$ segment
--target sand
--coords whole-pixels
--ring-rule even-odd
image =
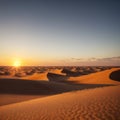
[[[44,80],[48,81],[47,74],[47,72],[45,72],[40,74],[36,73],[34,74],[29,76],[23,77],[22,78],[22,79],[31,80]]]
[[[45,97],[45,95],[30,95],[16,94],[0,94],[0,106],[6,105],[9,104],[16,103],[29,100],[38,98]],[[46,94],[46,96],[47,96],[47,95]]]
[[[115,72],[119,70],[120,70],[119,68],[115,68],[107,70],[79,77],[70,77],[67,82],[53,82],[46,81],[20,80],[22,81],[17,80],[17,81],[12,79],[13,85],[8,84],[10,88],[8,89],[3,89],[2,88],[4,96],[9,90],[9,95],[15,93],[12,88],[14,88],[17,93],[19,97],[21,96],[21,100],[11,100],[12,102],[8,104],[7,100],[10,101],[9,96],[8,98],[4,97],[3,99],[7,102],[0,106],[0,120],[120,120],[120,114],[119,116],[120,110],[120,82],[115,79],[110,77],[111,73]],[[30,91],[30,93],[31,99],[25,99],[22,96],[27,96]],[[33,99],[32,96],[36,95],[36,92],[39,93],[37,97]],[[24,90],[23,88],[22,90],[23,93],[20,93],[21,89],[23,85]],[[13,86],[16,85],[17,86],[17,84],[21,85],[21,86],[17,87]],[[41,95],[46,95],[45,97],[41,97]],[[2,84],[2,85],[6,85],[7,84],[3,84],[4,80]],[[29,86],[24,86],[27,84]],[[31,83],[32,81],[32,85],[31,87]],[[57,81],[57,77],[56,80]]]
[[[119,114],[120,112],[120,94],[119,96],[120,90],[120,86],[113,86],[111,87],[99,88],[74,92],[67,93],[39,99],[27,101],[28,102],[24,102],[8,105],[7,105],[0,107],[0,118],[3,120],[63,120],[61,119],[68,120],[77,120],[81,119],[86,120],[112,120],[114,119],[119,120],[120,118]]]
[[[113,80],[110,79],[110,75],[113,71],[117,71],[120,70],[120,68],[114,68],[107,70],[95,73],[93,73],[91,74],[78,77],[71,77],[70,76],[69,81],[77,82],[75,83],[81,83],[82,85],[82,83],[86,84],[84,83],[89,84],[120,84],[120,82]]]

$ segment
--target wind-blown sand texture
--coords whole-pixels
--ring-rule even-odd
[[[28,101],[9,105],[7,105],[0,107],[0,116],[1,120],[80,120],[78,119],[87,120],[104,120],[119,120],[120,118],[120,114],[119,116],[120,110],[120,94],[119,96],[120,90],[120,86],[111,86],[113,87],[99,88],[93,89],[67,93],[62,94],[44,98],[33,100]]]
[[[118,68],[115,68],[107,70],[79,77],[69,77],[66,82],[57,82],[57,76],[56,78],[56,82],[43,81],[23,80],[16,80],[11,79],[11,82],[3,82],[7,79],[1,80],[0,79],[2,91],[2,94],[10,93],[8,94],[15,94],[14,89],[16,92],[16,94],[22,96],[30,94],[31,96],[37,94],[36,99],[24,99],[19,101],[15,100],[11,101],[12,104],[6,102],[4,106],[0,106],[0,120],[120,120],[120,114],[119,116],[120,110],[120,88],[119,75],[120,69]],[[41,95],[47,95],[47,97],[41,98]],[[9,86],[9,88],[5,89],[4,88],[6,87]],[[9,84],[12,82],[14,84]],[[38,98],[39,96],[40,94],[40,98]],[[9,97],[7,100],[9,101]],[[8,83],[7,85],[5,84]],[[27,100],[29,101],[24,101]]]

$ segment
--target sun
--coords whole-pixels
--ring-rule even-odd
[[[13,65],[13,66],[18,67],[22,66],[21,65],[21,61],[20,60],[16,60]]]

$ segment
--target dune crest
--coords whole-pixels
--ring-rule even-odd
[[[110,75],[113,71],[120,70],[120,68],[113,68],[108,70],[107,70],[95,73],[93,73],[91,74],[78,77],[70,77],[68,81],[73,81],[77,83],[93,84],[120,84],[120,82],[112,80],[110,77]]]

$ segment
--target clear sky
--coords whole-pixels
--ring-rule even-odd
[[[12,65],[15,60],[20,60],[22,63],[22,65],[120,65],[120,0],[23,0],[25,1],[19,0],[0,0],[0,65]]]

